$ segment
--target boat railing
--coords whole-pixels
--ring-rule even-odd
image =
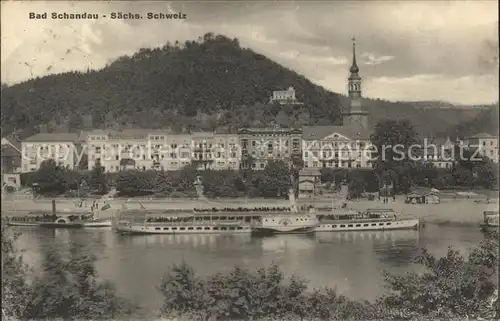
[[[227,226],[236,225],[242,225],[249,224],[248,222],[242,221],[187,221],[164,221],[160,222],[156,221],[148,221],[150,222],[145,222],[145,225],[152,226],[219,226],[223,225]]]

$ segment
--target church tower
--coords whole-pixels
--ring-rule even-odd
[[[349,107],[343,114],[343,125],[347,126],[350,125],[358,127],[362,127],[368,129],[369,124],[368,119],[368,112],[364,110],[362,105],[361,84],[361,78],[358,73],[359,73],[359,69],[356,62],[355,40],[353,37],[353,55],[352,64],[350,68],[350,75],[348,79],[348,85]]]

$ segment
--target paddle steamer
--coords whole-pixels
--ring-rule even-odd
[[[57,213],[54,205],[52,214],[42,213],[32,213],[22,216],[6,217],[6,225],[11,226],[39,227],[50,228],[62,228],[107,227],[112,227],[112,219],[99,218],[100,214],[110,208],[109,204],[104,204],[101,209],[98,209],[98,202],[93,202],[90,212],[83,214],[75,214]]]
[[[170,210],[166,211],[162,214],[145,214],[144,219],[140,218],[140,222],[136,222],[132,219],[123,219],[118,222],[116,229],[118,232],[128,234],[218,234],[263,233],[294,233],[303,232],[309,229],[312,221],[315,218],[300,214],[293,213],[293,209],[288,207],[272,208],[243,208],[239,208],[207,209],[197,209],[184,211],[176,210]]]
[[[330,213],[326,212],[318,213],[317,216],[319,223],[316,232],[329,232],[352,231],[385,230],[410,229],[418,229],[420,225],[420,222],[418,218],[401,218],[393,209],[368,209],[364,212],[345,209],[333,209]]]

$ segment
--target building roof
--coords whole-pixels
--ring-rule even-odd
[[[483,132],[478,134],[477,134],[470,137],[468,138],[485,138],[494,139],[494,138],[498,139],[498,136],[495,136],[488,133]]]
[[[73,143],[77,142],[78,138],[78,134],[72,133],[39,133],[27,138],[22,142],[41,142],[39,143],[48,142],[73,142]]]
[[[345,126],[304,126],[302,136],[304,140],[312,141],[313,140],[320,140],[334,133],[337,133],[347,137],[353,140],[368,140],[370,137],[370,133],[366,128],[350,125]]]
[[[85,139],[90,135],[107,135],[111,138],[138,139],[147,138],[150,134],[166,135],[171,131],[168,129],[154,129],[132,128],[127,128],[122,130],[110,129],[105,130],[97,129],[83,133],[79,136],[85,135]]]
[[[253,128],[242,128],[238,129],[237,133],[239,134],[250,133],[295,133],[299,134],[303,131],[299,128],[289,128],[273,127],[259,128],[255,127]]]
[[[18,137],[14,134],[11,134],[3,138],[2,139],[2,147],[4,144],[12,146],[15,150],[16,148],[20,153],[21,151],[21,142]]]

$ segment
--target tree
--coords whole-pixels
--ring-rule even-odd
[[[472,171],[474,179],[474,185],[488,189],[492,189],[497,185],[498,169],[498,165],[494,164],[490,160],[485,160],[485,161],[473,167]]]
[[[169,194],[173,192],[172,182],[170,181],[168,176],[166,172],[162,171],[161,171],[156,175],[155,182],[155,189],[160,192],[165,194]]]
[[[389,171],[393,171],[397,174],[392,181],[397,192],[407,192],[412,185],[414,169],[416,165],[416,158],[420,152],[418,144],[419,143],[418,136],[409,120],[386,120],[380,122],[375,126],[375,130],[370,139],[372,143],[376,148],[377,159],[374,163],[376,172],[380,176],[387,176],[383,173]]]
[[[280,197],[288,194],[289,189],[291,186],[291,181],[290,177],[291,173],[289,166],[284,161],[279,160],[275,161],[269,161],[263,171],[262,171],[265,178],[259,187],[263,197]]]
[[[376,147],[377,159],[376,164],[383,169],[390,168],[396,163],[404,159],[409,160],[411,156],[415,157],[415,151],[410,149],[411,146],[419,143],[418,135],[409,120],[385,120],[376,124],[374,132],[370,138],[372,144]]]
[[[64,174],[65,170],[56,164],[56,163],[53,159],[49,159],[42,162],[39,169],[36,172],[34,179],[34,183],[38,183],[38,190],[40,194],[53,195],[57,195],[63,193],[67,190],[67,183],[65,179]]]
[[[113,285],[108,282],[99,282],[95,264],[96,258],[90,254],[78,243],[71,243],[67,259],[60,248],[50,247],[45,249],[42,266],[43,272],[41,276],[36,278],[32,286],[32,290],[28,306],[23,317],[27,319],[49,319],[61,318],[65,320],[79,318],[98,320],[104,320],[131,313],[131,304],[118,296]]]
[[[108,189],[107,180],[104,172],[104,168],[99,164],[96,164],[96,165],[90,174],[90,181],[89,183],[91,191],[100,195],[104,195],[108,193]]]
[[[364,193],[366,188],[366,184],[364,180],[362,178],[358,177],[353,177],[348,183],[348,197],[349,199],[353,199],[361,197],[363,193]]]
[[[452,169],[452,174],[454,178],[456,185],[464,187],[471,187],[473,183],[473,179],[472,170],[471,170],[466,167],[456,167]]]
[[[495,291],[495,277],[498,267],[498,239],[483,241],[477,249],[473,250],[466,260],[457,252],[450,247],[446,256],[438,259],[425,250],[415,258],[415,262],[423,266],[426,270],[420,274],[412,272],[402,276],[398,276],[383,272],[390,292],[379,299],[377,304],[385,309],[385,320],[390,316],[399,320],[408,320],[424,316],[430,319],[441,319],[490,318],[495,317],[497,307],[491,305],[491,299]]]
[[[29,285],[26,281],[28,276],[28,267],[24,262],[15,245],[17,239],[20,234],[13,234],[7,228],[3,221],[1,227],[1,244],[2,256],[1,260],[2,268],[2,317],[7,318],[18,319],[24,315],[27,306],[29,302],[30,293],[30,289]]]
[[[127,171],[123,171],[118,174],[115,180],[115,186],[118,193],[124,195],[131,197],[134,196],[148,195],[152,194],[155,190],[154,181],[152,177],[148,177],[147,172],[145,172],[134,170]]]

